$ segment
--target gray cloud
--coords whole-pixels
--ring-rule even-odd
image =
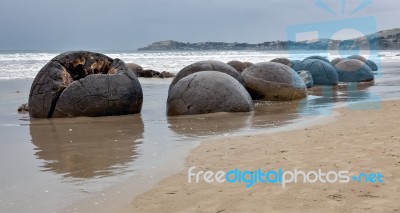
[[[147,0],[143,1],[121,0],[106,1],[84,0],[72,0],[68,1],[54,0],[37,0],[33,1],[23,0],[3,0],[0,4],[0,49],[51,50],[83,49],[100,50],[131,50],[159,40],[171,39],[187,42],[208,41],[249,42],[253,43],[274,40],[286,40],[286,27],[293,25],[353,17],[353,16],[336,17],[316,7],[313,0],[287,0],[283,1],[267,0]],[[399,8],[400,4],[396,1],[386,0],[375,0],[373,4],[354,16],[375,16],[378,22],[378,30],[400,27],[395,20],[400,18]],[[340,14],[340,0],[325,0],[336,11]],[[355,8],[362,0],[348,0],[347,9]]]

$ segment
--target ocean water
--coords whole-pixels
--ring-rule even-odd
[[[170,117],[165,116],[168,87],[171,79],[139,79],[144,90],[144,103],[142,112],[138,115],[92,118],[44,119],[30,119],[27,114],[19,114],[15,111],[19,105],[27,102],[30,87],[34,77],[41,67],[59,53],[55,52],[21,52],[9,51],[0,53],[0,133],[1,137],[0,162],[0,212],[80,212],[97,208],[96,212],[112,212],[112,206],[124,202],[129,203],[131,199],[167,176],[184,168],[184,159],[188,152],[202,140],[211,137],[229,137],[246,134],[255,134],[261,131],[281,129],[321,116],[332,115],[332,107],[343,106],[351,108],[358,104],[372,106],[379,110],[379,101],[400,98],[400,59],[399,52],[382,52],[373,59],[380,59],[382,67],[374,83],[368,84],[356,85],[356,89],[349,90],[349,85],[343,84],[336,88],[329,88],[327,93],[319,88],[312,89],[308,98],[300,101],[280,102],[256,102],[255,113],[220,113],[205,115]],[[108,56],[139,64],[145,68],[163,71],[176,72],[194,62],[202,60],[217,60],[225,62],[232,60],[249,61],[254,63],[266,61],[279,57],[288,57],[287,52],[231,51],[221,52],[210,51],[206,52],[103,52]],[[299,52],[290,55],[292,59],[301,59],[317,54],[333,58],[338,56],[313,52]]]
[[[127,63],[130,62],[136,63],[147,69],[151,69],[159,71],[167,71],[176,73],[186,66],[192,63],[203,60],[218,60],[223,62],[227,62],[232,60],[247,61],[254,63],[269,61],[275,58],[282,57],[289,57],[293,60],[301,60],[309,56],[316,55],[327,56],[330,60],[339,56],[337,54],[323,53],[316,51],[295,51],[289,55],[287,51],[196,51],[188,52],[190,51],[180,52],[178,51],[172,52],[116,52],[102,52],[112,58],[119,58]],[[25,79],[34,78],[39,70],[50,60],[60,52],[26,52],[4,51],[0,51],[0,79]],[[400,62],[400,51],[392,51],[390,52],[380,52],[379,55],[369,56],[367,53],[362,55],[375,61],[379,57],[382,62]],[[353,54],[353,52],[344,52],[342,56],[347,56]]]

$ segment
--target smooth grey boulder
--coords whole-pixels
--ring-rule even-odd
[[[297,72],[304,82],[307,88],[309,88],[313,87],[314,83],[313,82],[312,74],[309,71],[305,70],[301,70]]]
[[[331,61],[331,65],[334,66],[339,63],[343,62],[344,61],[349,59],[346,58],[335,58]]]
[[[291,68],[296,71],[299,71],[303,69],[303,62],[300,60],[292,60],[291,63]]]
[[[374,80],[374,75],[370,67],[363,62],[355,59],[351,59],[344,61],[334,66],[337,72],[339,77],[339,81],[344,82],[365,82]]]
[[[231,66],[237,70],[237,71],[241,73],[243,70],[247,68],[247,65],[239,61],[235,60],[231,61],[230,60],[227,64]]]
[[[187,115],[200,114],[219,112],[248,112],[254,110],[254,105],[250,95],[242,85],[234,78],[224,73],[212,71],[201,71],[189,75],[179,80],[169,91],[167,103],[167,116]]]
[[[378,71],[378,67],[376,63],[375,62],[371,60],[367,60],[366,64],[370,67],[372,71]]]
[[[330,62],[327,58],[322,56],[314,55],[315,56],[310,56],[304,59],[303,61],[310,59],[314,59],[321,60],[329,64],[330,64]]]
[[[274,62],[283,64],[287,66],[292,67],[292,64],[290,60],[286,58],[276,58],[272,60],[269,62]]]
[[[331,64],[319,59],[308,59],[303,61],[303,69],[308,71],[312,74],[314,85],[337,85],[339,81],[338,76],[338,74]]]
[[[361,61],[365,63],[368,61],[366,58],[360,55],[353,55],[346,57],[349,59],[353,59]]]
[[[292,100],[301,99],[307,97],[307,89],[303,81],[300,77],[294,70],[287,66],[279,63],[273,62],[264,62],[262,63],[258,63],[250,67],[245,69],[242,74],[246,82],[247,88],[253,99],[258,100],[281,101],[288,101]]]
[[[243,62],[243,63],[246,67],[246,68],[251,66],[254,65],[253,63],[249,62]]]
[[[169,90],[181,79],[191,74],[202,71],[215,71],[224,73],[229,75],[236,79],[240,83],[244,86],[245,86],[245,82],[243,78],[240,73],[236,69],[229,65],[225,63],[217,61],[209,60],[207,61],[200,61],[192,64],[184,68],[177,73],[175,77],[172,81],[170,85]]]
[[[140,113],[143,100],[143,95],[141,86],[135,74],[128,68],[124,62],[118,59],[112,59],[102,54],[84,51],[75,51],[61,54],[55,57],[42,68],[37,75],[32,85],[29,97],[29,113],[32,118],[74,117],[77,116],[105,116],[129,114]]]
[[[134,72],[137,77],[139,77],[140,73],[142,73],[144,69],[139,65],[134,63],[126,63],[126,64],[130,70],[131,69]]]

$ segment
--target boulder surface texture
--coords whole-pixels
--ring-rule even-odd
[[[33,82],[29,97],[29,113],[32,118],[76,117],[77,116],[105,116],[129,114],[140,113],[142,107],[143,95],[141,86],[135,74],[127,66],[122,60],[116,59],[112,59],[102,54],[84,51],[75,51],[61,54],[55,57],[40,70]]]

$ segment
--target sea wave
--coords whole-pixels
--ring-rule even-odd
[[[246,61],[254,63],[269,61],[275,58],[282,57],[289,57],[293,60],[301,60],[312,55],[321,55],[332,59],[339,56],[338,54],[324,53],[320,53],[313,51],[294,52],[289,55],[287,51],[173,51],[169,52],[136,52],[104,53],[113,58],[117,58],[121,59],[127,63],[131,62],[136,63],[147,69],[151,69],[159,71],[166,71],[176,73],[186,66],[197,61],[206,60],[216,60],[226,62],[233,60]],[[2,52],[0,55],[0,79],[25,79],[34,78],[40,69],[49,61],[59,53],[35,52]],[[372,57],[365,55],[375,61],[379,60],[383,62],[400,62],[400,51],[386,51],[381,52],[377,55]]]

